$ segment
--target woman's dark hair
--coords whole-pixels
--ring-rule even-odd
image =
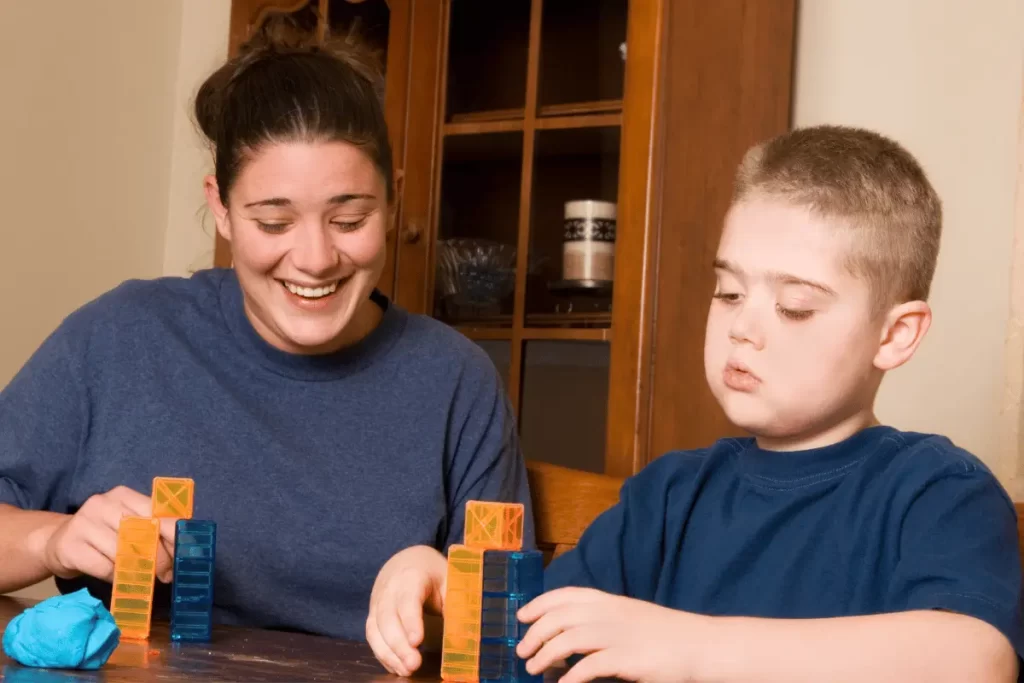
[[[213,148],[216,178],[221,201],[227,206],[229,192],[247,156],[266,143],[298,141],[319,142],[343,141],[357,146],[368,155],[384,178],[389,203],[393,195],[393,161],[383,109],[383,80],[380,67],[370,54],[349,41],[332,43],[326,38],[318,40],[296,33],[285,23],[270,20],[235,56],[206,79],[198,91],[195,102],[195,121]]]

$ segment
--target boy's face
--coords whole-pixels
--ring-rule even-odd
[[[848,232],[810,213],[808,209],[770,198],[753,196],[734,206],[727,215],[716,261],[717,285],[708,316],[705,345],[705,370],[710,387],[731,422],[759,437],[763,443],[782,448],[810,440],[863,411],[869,411],[882,374],[873,364],[880,345],[884,316],[873,315],[869,283],[851,274],[842,264],[848,248]]]

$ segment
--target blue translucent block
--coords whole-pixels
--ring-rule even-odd
[[[174,574],[171,610],[171,639],[175,641],[208,642],[212,636],[213,587],[215,563],[216,523],[211,521],[193,520],[178,520],[176,524]]]
[[[481,683],[543,683],[543,674],[532,675],[527,672],[525,666],[525,661],[515,655],[516,641],[504,639],[481,638],[479,673],[479,679]]]
[[[530,625],[520,622],[516,616],[520,608],[528,603],[534,597],[486,593],[482,594],[481,616],[481,638],[498,638],[519,641],[525,634]]]
[[[543,591],[543,557],[540,551],[500,551],[492,550],[484,552],[483,581],[482,591],[486,593],[493,593],[523,595],[535,597]]]

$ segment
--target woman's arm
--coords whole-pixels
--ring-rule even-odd
[[[35,584],[48,578],[54,574],[47,566],[44,559],[44,550],[55,529],[67,519],[67,515],[43,511],[28,511],[6,504],[0,504],[0,557],[5,558],[0,564],[0,593],[8,593]]]

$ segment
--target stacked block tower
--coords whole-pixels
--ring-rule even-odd
[[[543,586],[543,559],[540,551],[522,551],[524,505],[471,501],[466,506],[464,543],[450,546],[448,556],[441,676],[443,680],[461,683],[483,683],[542,682],[543,675],[531,675],[526,672],[525,662],[516,656],[515,649],[527,629],[516,617],[517,610],[541,594]]]
[[[176,518],[175,549],[171,628],[171,640],[209,641],[212,628],[213,580],[215,554],[216,524],[211,521],[192,520],[194,491],[193,479],[157,477],[153,480],[151,517],[123,517],[119,525],[111,600],[111,613],[124,638],[130,640],[147,640],[150,634],[157,553],[159,545],[159,518]]]

